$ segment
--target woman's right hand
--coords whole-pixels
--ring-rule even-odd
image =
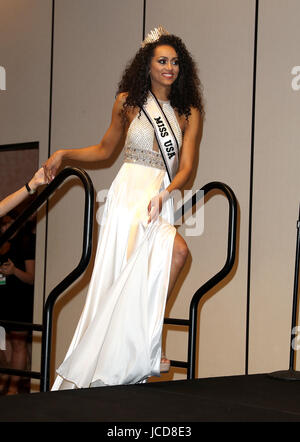
[[[47,183],[49,183],[55,178],[57,171],[61,165],[63,157],[63,150],[59,150],[52,154],[49,158],[43,165],[45,176]]]

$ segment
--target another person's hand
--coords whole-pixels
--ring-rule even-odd
[[[47,180],[45,176],[44,169],[42,166],[35,174],[31,180],[29,182],[29,187],[33,190],[37,190],[37,188],[41,185],[47,184]]]
[[[45,176],[47,183],[50,183],[55,177],[58,170],[62,163],[63,154],[63,150],[59,150],[52,154],[49,158],[43,165]]]
[[[41,167],[34,175],[28,183],[29,187],[27,185],[27,190],[25,190],[25,186],[23,186],[15,192],[9,195],[0,202],[0,217],[6,215],[9,211],[13,209],[24,200],[24,199],[28,197],[28,193],[34,193],[40,185],[47,184],[48,182],[45,176],[43,167]]]
[[[8,260],[8,261],[2,264],[2,266],[0,268],[0,272],[4,275],[13,275],[14,273],[15,266],[13,262],[9,259]]]

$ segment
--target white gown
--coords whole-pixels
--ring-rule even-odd
[[[57,370],[58,375],[51,390],[79,388],[110,385],[131,384],[143,382],[150,376],[160,376],[161,338],[170,273],[173,245],[176,232],[174,221],[173,198],[169,199],[164,203],[159,218],[148,223],[148,205],[152,197],[168,186],[169,180],[160,152],[154,150],[154,129],[142,112],[140,117],[136,116],[129,126],[124,148],[125,159],[108,192],[101,219],[96,258],[84,308],[64,361]],[[161,102],[164,111],[172,126],[180,147],[182,143],[182,134],[174,111],[169,102]]]

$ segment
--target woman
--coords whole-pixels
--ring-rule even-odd
[[[125,136],[125,160],[109,190],[102,217],[95,264],[84,308],[72,341],[64,361],[57,371],[58,375],[52,389],[76,388],[145,382],[149,376],[160,376],[160,362],[168,365],[170,361],[161,356],[161,337],[166,299],[170,293],[187,258],[188,250],[186,243],[174,226],[172,191],[183,187],[190,177],[202,133],[203,107],[199,81],[193,61],[181,39],[159,27],[149,34],[122,76],[113,108],[111,124],[100,143],[86,148],[61,150],[54,153],[44,165],[47,179],[52,180],[61,164],[66,160],[95,161],[108,159]]]

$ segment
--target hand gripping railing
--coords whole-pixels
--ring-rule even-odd
[[[84,271],[87,267],[91,256],[94,206],[94,190],[92,182],[89,176],[84,170],[77,168],[65,167],[55,178],[37,197],[24,211],[0,238],[0,247],[16,232],[19,227],[23,225],[30,216],[41,206],[66,178],[73,175],[77,176],[83,183],[85,192],[84,223],[82,254],[78,266],[64,278],[51,292],[47,298],[44,308],[42,325],[0,320],[0,325],[7,325],[29,330],[42,331],[42,337],[41,372],[0,368],[0,373],[15,375],[25,376],[42,380],[40,386],[40,390],[44,392],[49,390],[50,368],[51,339],[52,329],[52,315],[54,304],[60,294],[70,286]]]
[[[197,315],[199,302],[207,292],[225,278],[232,268],[235,260],[236,242],[237,208],[237,202],[233,190],[227,185],[220,182],[210,182],[197,191],[191,198],[178,209],[174,215],[175,222],[188,210],[193,206],[203,197],[209,192],[213,190],[221,190],[228,199],[229,207],[228,237],[227,258],[223,268],[196,291],[190,303],[189,315],[189,319],[185,319],[165,318],[163,323],[182,326],[188,326],[188,353],[187,362],[171,360],[171,365],[175,367],[180,367],[187,368],[187,379],[195,379],[196,353],[197,329]]]

